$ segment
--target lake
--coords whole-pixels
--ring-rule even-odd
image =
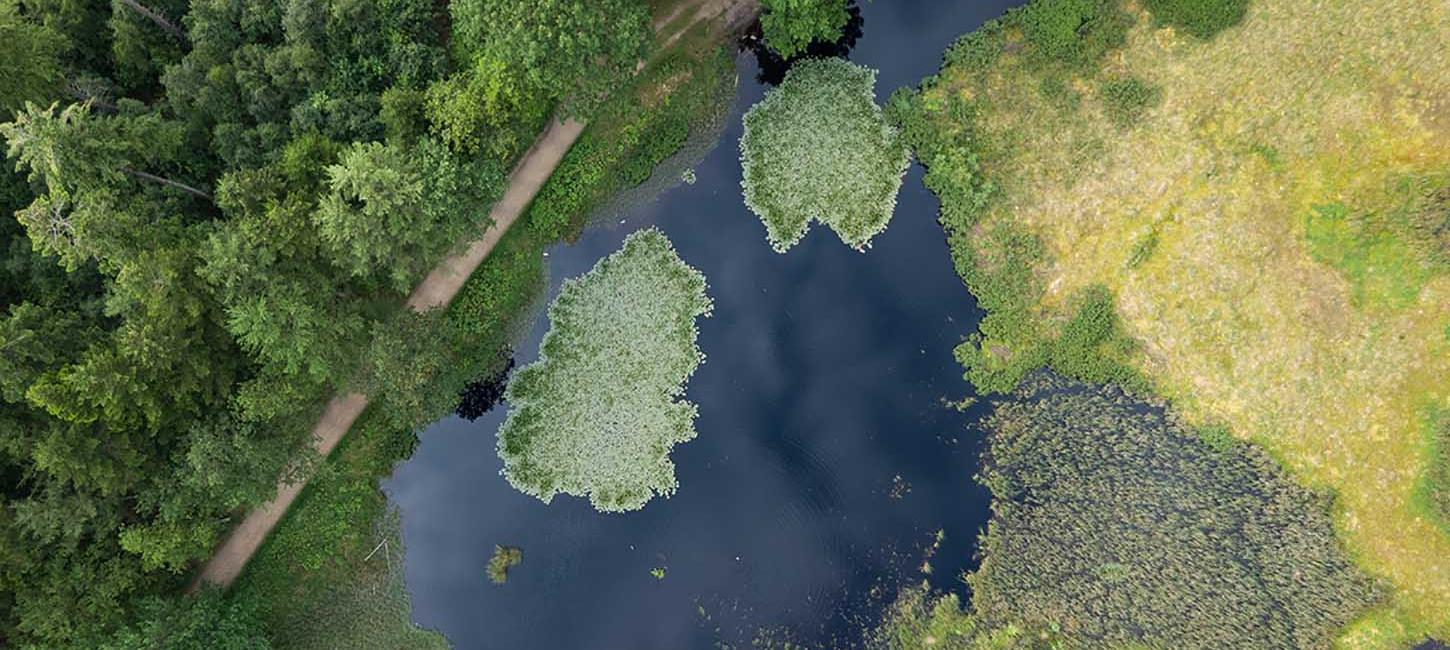
[[[982,315],[952,268],[934,197],[922,187],[918,165],[907,174],[893,223],[864,254],[850,250],[820,225],[786,255],[771,251],[761,222],[742,204],[738,155],[741,115],[764,94],[754,55],[738,58],[739,86],[722,133],[695,166],[696,183],[678,185],[587,230],[578,242],[549,250],[550,299],[563,279],[584,273],[637,229],[656,225],[670,237],[684,259],[707,275],[715,314],[699,322],[699,345],[708,358],[689,382],[687,398],[699,405],[698,438],[673,451],[680,491],[629,514],[597,514],[584,499],[560,495],[550,506],[514,491],[500,475],[494,436],[506,412],[500,407],[471,423],[452,416],[427,427],[413,456],[383,486],[401,513],[406,579],[417,624],[443,632],[458,648],[525,648],[676,649],[747,645],[760,635],[819,645],[849,645],[874,621],[901,585],[929,579],[936,588],[964,593],[960,574],[974,567],[975,539],[988,518],[989,493],[974,481],[982,433],[973,426],[982,406],[961,413],[944,403],[972,394],[951,352]],[[879,70],[878,99],[935,71],[948,44],[1017,2],[877,0],[861,6],[862,33],[849,58]],[[522,547],[523,559],[503,586],[489,583],[484,570],[495,544]],[[517,347],[519,365],[533,361],[547,323],[541,316]],[[938,531],[945,533],[927,575],[920,570]]]

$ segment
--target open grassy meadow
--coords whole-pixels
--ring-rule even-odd
[[[1082,290],[1106,285],[1123,329],[1137,344],[1132,364],[1196,424],[1218,424],[1264,447],[1304,484],[1335,493],[1334,522],[1345,547],[1364,571],[1380,580],[1384,598],[1341,633],[1343,647],[1395,647],[1429,636],[1450,637],[1450,527],[1445,524],[1445,423],[1450,404],[1450,3],[1418,0],[1252,0],[1241,22],[1205,40],[1157,23],[1136,2],[1123,5],[1121,41],[1084,65],[1044,65],[1028,21],[1008,19],[987,28],[975,43],[959,47],[916,99],[937,138],[975,153],[969,165],[924,153],[941,183],[948,167],[972,169],[979,202],[953,238],[954,247],[976,247],[976,265],[999,259],[985,249],[998,229],[1023,228],[1041,244],[1029,277],[1032,320],[1046,329],[1060,328]],[[1013,345],[994,346],[990,333],[981,354],[1010,357]],[[949,221],[954,196],[935,187],[943,195]]]

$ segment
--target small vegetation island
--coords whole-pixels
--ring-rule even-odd
[[[487,574],[491,582],[495,584],[506,584],[510,569],[522,562],[522,550],[516,547],[495,545],[494,550],[486,569]]]
[[[842,0],[0,0],[0,403],[0,647],[135,649],[448,648],[448,638],[415,625],[403,576],[402,520],[379,486],[418,445],[417,431],[451,413],[477,419],[503,398],[508,411],[491,444],[502,465],[499,481],[541,501],[576,495],[619,522],[681,487],[672,450],[698,436],[687,384],[704,359],[697,323],[715,308],[706,280],[656,227],[641,230],[558,291],[536,362],[511,372],[513,353],[547,295],[550,246],[579,239],[595,212],[625,190],[679,182],[700,193],[721,178],[686,149],[718,135],[736,93],[740,34],[789,72],[742,116],[741,189],[743,223],[758,217],[775,252],[790,251],[818,221],[861,252],[888,227],[910,161],[923,164],[955,272],[985,315],[954,349],[986,439],[977,473],[992,502],[962,594],[908,584],[857,644],[875,650],[1054,648],[1406,648],[1450,633],[1450,14],[1433,0],[1026,0],[950,45],[938,72],[876,104],[876,71],[844,58],[862,31],[861,8]],[[622,575],[672,594],[703,571],[665,554]],[[471,582],[504,583],[523,551],[479,539]],[[949,578],[940,532],[916,577]],[[895,475],[884,508],[931,491]]]
[[[519,490],[548,502],[558,493],[587,497],[599,511],[617,512],[641,509],[653,496],[670,496],[678,485],[669,453],[674,445],[695,439],[696,405],[680,399],[687,380],[705,358],[696,345],[696,318],[709,315],[712,307],[704,276],[683,262],[660,230],[646,229],[627,236],[622,247],[581,277],[566,281],[548,311],[551,327],[541,343],[539,360],[516,371],[506,391],[510,414],[498,432],[498,454],[504,462],[503,475]]]
[[[874,99],[875,72],[837,58],[800,60],[787,74],[783,83],[746,114],[740,143],[745,203],[765,224],[768,241],[777,252],[785,252],[803,238],[815,220],[828,226],[850,247],[863,250],[889,224],[910,156],[897,128],[889,124]]]

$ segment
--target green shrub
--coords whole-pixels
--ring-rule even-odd
[[[1432,412],[1422,426],[1426,436],[1426,445],[1428,449],[1428,467],[1421,479],[1417,497],[1426,507],[1437,524],[1445,534],[1450,535],[1450,409]]]
[[[969,578],[977,617],[993,629],[1013,625],[1060,630],[1068,647],[1306,648],[1327,646],[1339,628],[1375,599],[1370,582],[1356,571],[1337,542],[1325,497],[1295,485],[1263,451],[1241,442],[1217,449],[1183,428],[1163,409],[1131,399],[1112,387],[1091,387],[1044,374],[1032,378],[993,415],[981,479],[993,491],[993,516],[982,542],[982,567]]]
[[[814,219],[830,226],[847,246],[860,250],[885,229],[894,212],[896,197],[911,157],[896,128],[888,123],[874,100],[875,71],[836,58],[804,60],[789,71],[780,87],[771,91],[744,116],[744,133],[740,141],[745,203],[763,221],[771,247],[783,253],[803,238]]]
[[[586,496],[599,511],[639,510],[655,495],[669,496],[678,487],[669,453],[674,445],[694,439],[695,404],[679,399],[689,377],[704,358],[696,345],[696,319],[712,309],[704,277],[680,259],[667,238],[659,230],[647,229],[628,236],[622,247],[581,277],[565,281],[548,314],[552,325],[540,345],[539,360],[515,372],[505,394],[511,410],[498,433],[498,453],[504,464],[503,474],[516,489],[549,503],[557,493]]]
[[[171,650],[268,650],[272,647],[259,620],[255,618],[252,604],[243,598],[228,598],[218,589],[206,589],[197,594],[171,597],[149,597],[141,602],[134,622],[95,646],[103,650],[150,650],[164,648]]]
[[[1119,47],[1125,42],[1127,30],[1132,24],[1132,17],[1121,9],[1118,0],[1034,0],[1009,18],[1020,25],[1028,43],[1032,46],[1032,55],[1041,63],[1057,63],[1073,67],[1083,67],[1095,62],[1107,51]]]
[[[1143,5],[1153,16],[1156,24],[1169,25],[1203,39],[1211,38],[1219,32],[1237,24],[1242,20],[1248,8],[1249,0],[1144,0]]]
[[[1159,241],[1159,234],[1156,226],[1136,240],[1125,264],[1128,269],[1133,269],[1137,268],[1150,259],[1157,248]]]
[[[1062,328],[1056,340],[1051,344],[1050,365],[1059,373],[1078,380],[1093,383],[1114,383],[1134,391],[1145,391],[1148,387],[1145,379],[1131,364],[1131,358],[1137,349],[1136,343],[1123,331],[1108,290],[1100,285],[1092,285],[1077,295],[1075,314]]]
[[[1101,86],[1101,93],[1105,111],[1110,120],[1121,128],[1129,127],[1136,123],[1145,111],[1158,103],[1161,98],[1161,89],[1135,78],[1127,77],[1106,81]]]
[[[804,51],[813,42],[833,42],[840,39],[849,18],[845,0],[763,0],[765,12],[760,21],[766,44],[784,58],[789,58]]]

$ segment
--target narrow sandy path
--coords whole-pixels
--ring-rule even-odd
[[[420,312],[449,304],[473,272],[484,260],[512,224],[520,217],[582,132],[586,124],[578,121],[552,122],[524,155],[510,176],[504,196],[490,210],[490,226],[464,250],[441,261],[414,290],[407,303],[410,308]],[[251,512],[228,535],[199,573],[194,588],[203,582],[226,587],[235,580],[305,487],[305,481],[293,483],[281,481],[275,498]],[[312,447],[323,459],[332,451],[370,402],[364,394],[351,393],[332,398],[313,429]]]
[[[491,209],[489,226],[462,251],[441,261],[415,289],[407,301],[408,307],[420,312],[448,305],[506,232],[524,212],[586,127],[584,121],[552,121],[525,154],[510,175],[505,193]],[[248,514],[226,537],[200,571],[191,585],[193,591],[205,583],[225,587],[233,583],[306,486],[304,481],[296,482],[279,481],[277,497]],[[312,431],[312,447],[322,459],[328,456],[368,405],[369,399],[363,394],[349,393],[331,399]],[[699,21],[725,15],[724,28],[734,31],[745,20],[752,18],[757,7],[756,0],[700,0],[693,20],[663,40],[656,51],[665,51]],[[676,16],[656,24],[656,30],[665,26]]]

